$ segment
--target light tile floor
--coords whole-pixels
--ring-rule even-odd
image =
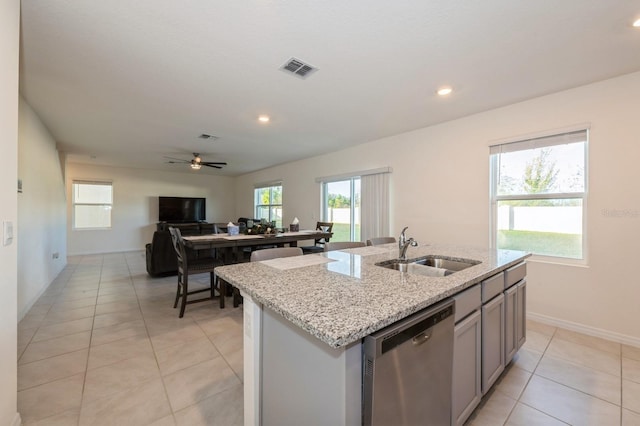
[[[156,425],[241,425],[243,421],[242,382],[242,308],[233,308],[231,298],[227,298],[227,309],[220,309],[218,300],[188,305],[184,318],[179,319],[177,309],[172,308],[176,287],[176,277],[152,278],[146,274],[144,253],[131,253],[73,257],[68,259],[68,264],[18,325],[18,408],[24,425]],[[190,277],[190,284],[207,285],[209,274]]]
[[[176,277],[151,279],[146,273],[144,253],[132,253],[71,257],[66,267],[18,325],[18,407],[24,425],[156,425],[242,425],[242,308],[233,308],[229,297],[226,309],[219,309],[217,301],[189,305],[182,320],[172,306],[176,285]],[[467,425],[640,425],[640,349],[529,321],[526,343],[469,420]],[[206,284],[209,274],[196,276],[196,282]]]

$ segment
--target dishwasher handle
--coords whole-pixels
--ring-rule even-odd
[[[426,342],[430,339],[431,335],[431,329],[428,330],[420,333],[414,337],[413,336],[412,342],[414,346],[418,346]]]

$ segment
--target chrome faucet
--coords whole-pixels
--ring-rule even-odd
[[[403,261],[407,261],[406,253],[409,246],[417,246],[419,243],[412,238],[407,239],[405,233],[408,228],[409,227],[405,227],[402,231],[399,238],[399,260]]]

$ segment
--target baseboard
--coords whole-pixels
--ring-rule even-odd
[[[22,308],[18,307],[17,317],[18,323],[19,323],[51,285],[64,270],[68,264],[67,259],[60,259],[65,261],[64,262],[59,269],[55,274],[51,280],[40,288],[38,292],[35,297],[31,298],[31,300],[24,306]]]
[[[527,315],[527,319],[569,330],[581,333],[587,335],[636,347],[640,347],[640,338],[638,338],[593,327],[540,314],[529,312]]]
[[[47,284],[42,287],[34,298],[25,306],[18,312],[18,324],[30,310],[39,299],[46,291],[57,276]],[[59,271],[58,276],[60,273]]]
[[[126,253],[139,252],[144,254],[145,250],[144,248],[132,248],[130,249],[125,249],[114,251],[109,251],[105,252],[103,251],[86,251],[78,253],[67,253],[67,257],[72,257],[88,255],[102,255],[122,253]]]
[[[20,413],[16,413],[13,420],[11,424],[11,426],[20,426],[22,425]]]

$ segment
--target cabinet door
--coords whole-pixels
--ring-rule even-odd
[[[505,299],[505,365],[511,361],[518,348],[518,339],[517,334],[518,324],[518,316],[517,295],[518,287],[515,285],[504,291]]]
[[[482,394],[486,394],[493,384],[498,378],[504,369],[505,365],[504,357],[505,353],[504,348],[504,294],[501,293],[489,302],[482,306]]]
[[[526,340],[526,279],[524,279],[517,284],[517,304],[516,335],[517,343],[516,350],[520,348],[524,344]]]
[[[452,398],[452,425],[463,425],[465,421],[470,415],[480,402],[482,396],[481,381],[481,312],[478,310],[455,326],[454,339]]]

